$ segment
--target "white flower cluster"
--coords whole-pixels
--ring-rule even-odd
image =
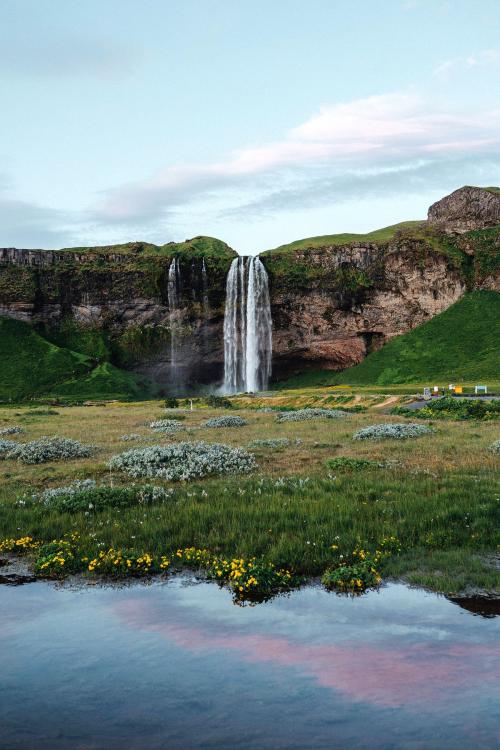
[[[268,439],[257,439],[249,443],[248,447],[255,449],[264,448],[277,449],[287,447],[292,444],[296,445],[300,445],[302,441],[299,439],[292,440],[287,438],[270,438]]]
[[[42,463],[54,460],[69,460],[75,458],[86,458],[91,456],[96,447],[89,445],[84,445],[77,441],[72,439],[55,436],[49,437],[45,435],[40,438],[26,443],[16,443],[14,448],[10,451],[8,455],[21,461],[28,464],[35,464]]]
[[[10,440],[0,439],[0,458],[6,458],[11,451],[17,447],[18,443]]]
[[[210,428],[214,428],[235,427],[244,426],[248,424],[246,420],[239,416],[225,415],[226,416],[215,417],[208,420],[204,423],[204,427]]]
[[[185,429],[185,428],[181,421],[173,419],[163,419],[151,422],[149,426],[152,430],[156,432],[160,432],[164,434],[171,435]]]
[[[488,447],[489,451],[495,454],[500,454],[500,439],[495,441]]]
[[[353,436],[353,440],[403,439],[414,438],[433,433],[433,429],[427,426],[416,423],[381,423],[358,430]]]
[[[346,412],[338,409],[308,408],[295,411],[286,411],[278,414],[276,418],[276,422],[301,421],[326,418],[327,419],[336,419],[346,416]]]
[[[9,435],[20,434],[25,432],[24,428],[23,428],[19,426],[11,426],[13,427],[9,427],[1,429],[0,430],[0,436]]]
[[[117,439],[123,442],[129,442],[139,440],[143,437],[139,434],[135,433],[132,433],[128,434],[124,434]]]
[[[174,481],[196,479],[211,475],[246,473],[250,472],[257,467],[254,456],[240,448],[235,448],[222,444],[209,444],[202,442],[182,442],[165,446],[158,445],[140,449],[134,449],[112,457],[108,463],[110,469],[124,471],[132,477],[140,477],[159,478]]]
[[[137,486],[137,497],[139,502],[144,504],[155,503],[159,503],[172,498],[174,491],[172,488],[165,488],[160,486],[149,484]]]
[[[78,493],[96,488],[96,480],[89,479],[84,480],[76,480],[69,485],[45,490],[39,493],[35,493],[31,495],[31,500],[42,504],[49,507],[53,502],[53,500],[62,496],[73,496]]]

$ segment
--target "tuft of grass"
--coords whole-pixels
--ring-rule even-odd
[[[368,459],[356,458],[343,456],[339,456],[332,459],[328,459],[325,463],[327,468],[334,471],[341,471],[350,472],[359,471],[367,469],[372,469],[380,468],[381,464],[378,462]]]

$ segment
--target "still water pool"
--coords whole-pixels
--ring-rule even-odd
[[[476,615],[439,596],[393,584],[355,599],[336,596],[312,586],[254,607],[235,607],[228,592],[208,583],[198,583],[188,578],[172,578],[166,582],[117,588],[92,586],[78,588],[37,582],[17,587],[0,586],[0,747],[4,750],[191,750],[279,750],[283,749],[398,750],[498,749],[500,740],[500,618]]]

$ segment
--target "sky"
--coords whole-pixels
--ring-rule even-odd
[[[55,248],[143,240],[160,244],[204,234],[222,238],[239,252],[250,254],[304,237],[342,232],[365,232],[404,220],[425,218],[429,204],[464,184],[500,185],[500,1],[491,0],[289,0],[0,0],[0,246]]]

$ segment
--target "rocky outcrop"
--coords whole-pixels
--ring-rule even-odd
[[[462,233],[473,230],[500,226],[500,188],[484,188],[465,186],[455,191],[432,205],[428,212],[428,223],[447,234]]]

